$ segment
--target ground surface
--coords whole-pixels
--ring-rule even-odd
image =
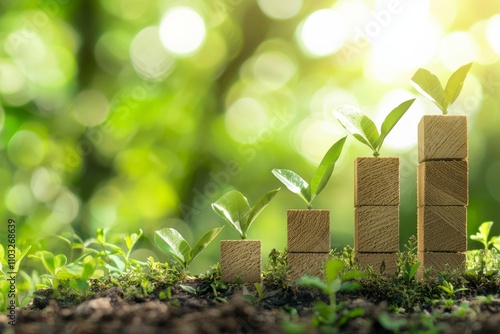
[[[15,333],[139,333],[143,334],[156,333],[286,333],[320,333],[312,324],[314,301],[321,300],[327,302],[328,298],[313,289],[300,287],[274,288],[269,287],[260,300],[248,301],[259,297],[255,289],[251,284],[244,289],[240,286],[229,287],[215,298],[207,282],[195,279],[183,282],[184,288],[177,285],[170,290],[171,294],[166,301],[160,301],[158,293],[144,298],[127,298],[120,287],[114,287],[97,293],[90,299],[79,303],[64,295],[54,300],[52,291],[40,291],[29,306],[18,311]],[[346,320],[345,324],[325,328],[323,332],[360,333],[411,332],[440,333],[500,333],[500,299],[494,297],[500,293],[499,287],[489,286],[488,294],[493,293],[489,298],[477,297],[482,291],[468,291],[447,303],[445,298],[418,302],[417,311],[397,310],[386,301],[384,296],[373,289],[364,289],[339,296],[339,315],[355,308],[362,308],[365,315]],[[13,332],[5,316],[0,315],[0,332],[5,333]],[[298,327],[285,324],[290,323],[303,324]],[[186,291],[186,286],[193,288],[191,292]],[[198,291],[196,296],[192,291]]]

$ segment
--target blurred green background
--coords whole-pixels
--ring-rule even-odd
[[[0,5],[0,216],[3,222],[0,237],[4,244],[8,217],[17,219],[18,245],[67,253],[66,247],[52,235],[72,230],[84,238],[94,237],[96,228],[105,227],[118,234],[146,231],[133,257],[143,259],[150,255],[163,261],[167,258],[152,244],[153,231],[165,227],[177,227],[190,241],[211,228],[225,224],[209,205],[230,188],[241,190],[253,204],[262,194],[281,185],[270,172],[272,168],[290,168],[309,179],[328,147],[346,133],[330,113],[333,107],[343,104],[355,105],[379,123],[398,103],[417,95],[409,80],[417,68],[425,66],[444,81],[459,65],[475,61],[462,93],[450,113],[469,115],[470,175],[469,235],[485,220],[497,221],[492,232],[500,235],[500,2],[488,0],[397,1],[354,0],[336,1],[274,0],[245,1],[241,0],[164,0],[21,1],[3,0]],[[401,157],[401,245],[416,232],[416,137],[418,120],[425,114],[438,114],[438,109],[420,97],[387,139],[381,154]],[[329,184],[314,204],[316,208],[331,209],[332,248],[353,244],[353,163],[356,156],[370,156],[369,149],[349,138]],[[262,240],[264,259],[272,248],[283,249],[286,245],[286,209],[306,207],[299,197],[283,189],[253,225],[248,238]],[[238,234],[227,226],[217,240],[192,264],[192,273],[202,272],[218,261],[218,239],[237,239]]]

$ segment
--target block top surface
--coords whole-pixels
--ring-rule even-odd
[[[437,160],[463,160],[468,158],[468,144],[467,121],[467,116],[463,115],[424,115],[420,121],[418,127],[418,158],[419,162]]]

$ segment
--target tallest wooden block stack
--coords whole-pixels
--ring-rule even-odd
[[[467,116],[433,115],[431,116],[423,116],[418,126],[418,157],[419,161],[418,170],[418,256],[421,263],[420,269],[431,267],[435,272],[443,271],[446,265],[461,270],[465,270],[465,253],[467,249],[467,233],[468,177],[468,147]]]

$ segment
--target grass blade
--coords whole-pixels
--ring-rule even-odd
[[[467,75],[473,63],[469,63],[462,66],[452,74],[447,83],[444,93],[446,102],[448,106],[452,104],[458,97],[462,89]]]
[[[302,179],[299,175],[294,172],[290,170],[284,169],[273,169],[272,172],[290,191],[297,194],[309,205],[311,201],[311,195],[308,183]]]
[[[402,103],[392,110],[385,119],[382,125],[380,137],[376,149],[380,150],[383,142],[387,136],[393,128],[406,112],[411,106],[416,99],[411,99]]]
[[[421,93],[425,97],[437,105],[443,112],[445,115],[447,112],[446,110],[447,106],[444,91],[440,82],[438,78],[428,70],[420,68],[415,73],[411,79],[414,85],[415,89]]]
[[[198,240],[196,244],[192,250],[190,255],[191,259],[191,261],[195,259],[215,238],[221,231],[224,227],[224,226],[216,228],[215,228],[211,230],[206,233]]]
[[[212,207],[216,213],[222,217],[232,226],[236,229],[243,239],[245,238],[244,229],[246,222],[247,216],[250,210],[250,207],[247,199],[240,191],[232,190],[225,194],[214,203],[212,203]]]
[[[245,228],[243,232],[246,234],[246,232],[249,228],[250,226],[263,209],[265,208],[278,192],[280,189],[278,188],[267,193],[261,197],[251,209],[248,215]]]
[[[334,169],[336,162],[340,156],[345,142],[347,137],[343,137],[331,146],[323,158],[318,167],[312,179],[311,184],[311,195],[314,196],[318,195],[324,188],[328,182]]]
[[[379,139],[379,133],[374,123],[357,109],[351,106],[343,105],[334,109],[333,113],[342,126],[352,135],[358,140],[368,146],[376,153],[376,145]]]

